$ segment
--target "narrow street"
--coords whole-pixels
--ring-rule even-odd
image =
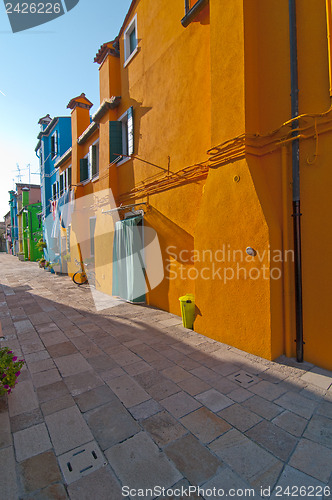
[[[255,498],[268,497],[268,492],[285,499],[287,486],[302,488],[308,497],[330,498],[327,486],[332,487],[332,374],[307,363],[301,365],[284,357],[272,363],[183,328],[179,317],[150,307],[120,302],[116,306],[96,313],[89,287],[77,287],[68,276],[54,275],[39,268],[36,263],[20,262],[16,257],[0,254],[1,291],[0,314],[4,337],[0,345],[9,347],[26,361],[17,386],[9,397],[0,397],[0,498],[4,500],[31,499],[118,500],[130,493],[129,498],[215,498],[208,493],[222,488],[227,496],[232,489],[241,490],[235,497],[246,496],[245,490],[255,488]],[[186,495],[189,485],[200,486],[201,492]],[[150,495],[146,488],[165,488],[164,492],[157,489]],[[184,493],[177,497],[177,491],[182,488]]]

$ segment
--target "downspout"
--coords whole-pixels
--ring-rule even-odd
[[[301,243],[301,221],[300,198],[300,173],[299,150],[299,139],[295,139],[292,143],[292,166],[293,188],[293,215],[294,249],[295,285],[296,321],[296,357],[298,362],[303,362],[303,312],[302,289],[302,266]],[[289,0],[289,18],[290,40],[290,59],[291,81],[291,110],[292,118],[296,118],[299,114],[298,97],[298,72],[297,49],[297,36],[296,13],[296,0]],[[298,128],[298,120],[292,121],[292,129]],[[294,129],[293,137],[297,137],[298,132]]]

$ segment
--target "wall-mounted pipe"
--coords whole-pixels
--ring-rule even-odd
[[[209,0],[197,0],[197,1],[193,7],[189,9],[189,2],[185,2],[185,16],[181,19],[181,23],[183,27],[187,27],[193,20],[209,2]]]
[[[296,323],[296,356],[298,362],[303,362],[303,311],[302,288],[302,263],[301,240],[301,220],[300,197],[300,176],[299,139],[295,139],[292,143],[292,166],[293,188],[293,216],[294,249],[295,285]],[[290,59],[291,81],[291,110],[292,118],[296,118],[299,114],[298,97],[298,69],[297,46],[296,0],[289,0],[289,20],[290,42]],[[293,137],[297,137],[298,120],[292,121]]]

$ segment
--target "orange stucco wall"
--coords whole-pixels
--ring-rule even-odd
[[[291,145],[287,125],[276,132],[291,116],[288,0],[233,0],[227,3],[213,0],[186,29],[179,23],[184,14],[183,1],[138,0],[127,24],[137,15],[138,50],[129,63],[125,65],[123,31],[119,39],[120,57],[108,54],[99,69],[101,103],[106,97],[121,96],[120,106],[107,112],[100,120],[98,131],[81,146],[77,146],[77,138],[89,124],[89,111],[78,107],[73,112],[73,165],[78,173],[79,162],[97,136],[100,142],[100,179],[77,188],[77,196],[96,196],[99,191],[110,188],[118,204],[146,202],[145,224],[157,232],[164,262],[164,280],[146,296],[150,304],[180,315],[179,297],[187,293],[195,293],[197,309],[195,329],[208,336],[266,358],[273,359],[284,353],[295,355],[294,265],[291,258],[285,259],[286,252],[293,248],[292,232]],[[327,132],[329,115],[304,118],[300,123],[308,132],[300,141],[300,154],[303,239],[303,290],[305,359],[330,369],[332,345],[329,293],[331,280],[329,216],[330,212],[329,189],[332,174],[329,165],[332,152],[331,132]],[[321,113],[330,108],[325,0],[303,0],[297,3],[298,31],[299,97],[300,113]],[[208,150],[234,138],[238,141],[224,151],[224,160],[215,162],[206,175],[182,184],[132,196],[130,190],[209,159]],[[108,257],[112,249],[114,219],[96,208],[96,270],[99,290],[112,294],[112,264]],[[109,166],[109,121],[119,119],[131,105],[134,110],[134,157],[117,165]],[[254,257],[248,258],[247,246],[257,251]],[[154,258],[147,253],[147,271]],[[72,182],[78,184],[77,173]]]

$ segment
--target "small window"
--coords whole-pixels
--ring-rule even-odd
[[[51,137],[51,153],[52,159],[58,155],[58,133],[56,130],[53,135]]]
[[[52,188],[52,196],[53,200],[56,200],[57,196],[57,183],[55,183],[57,182],[53,183]]]
[[[63,193],[65,188],[64,183],[64,174],[62,174],[64,173],[60,174],[60,195],[61,197]]]
[[[80,182],[84,182],[88,180],[89,178],[89,161],[88,156],[90,155],[86,155],[83,159],[80,159]]]
[[[92,179],[98,176],[99,174],[99,141],[98,141],[89,147],[89,178]]]
[[[135,54],[136,54],[137,50],[138,41],[137,36],[137,14],[131,22],[126,30],[124,34],[124,53],[125,67]]]
[[[110,122],[110,162],[116,162],[116,163],[129,160],[127,157],[134,154],[134,124],[133,107],[130,107],[119,119],[117,122]]]
[[[72,168],[70,165],[67,170],[67,181],[68,189],[72,188],[71,187],[72,179]]]

